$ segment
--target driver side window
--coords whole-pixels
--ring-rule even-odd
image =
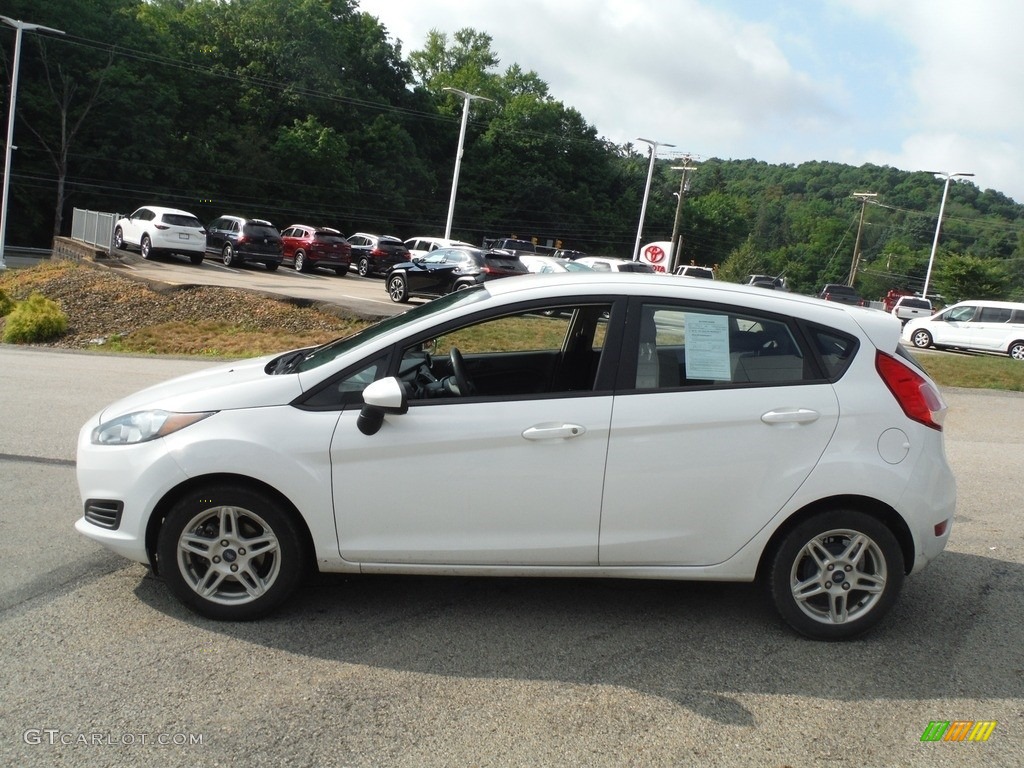
[[[403,350],[397,375],[407,384],[411,400],[434,400],[465,396],[510,398],[593,391],[606,339],[611,306],[606,303],[532,309],[491,318],[478,323],[451,330],[431,340],[419,341]]]

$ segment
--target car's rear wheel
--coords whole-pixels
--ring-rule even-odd
[[[151,238],[147,235],[143,235],[140,245],[140,252],[143,259],[149,259],[153,256]]]
[[[308,565],[304,540],[292,518],[282,506],[267,496],[240,485],[220,484],[192,491],[173,506],[165,520],[158,539],[158,555],[161,574],[174,595],[198,613],[209,618],[227,620],[248,620],[264,615],[282,603],[297,587]]]
[[[358,259],[357,270],[359,275],[363,277],[368,276],[370,272],[370,266],[369,259],[365,256]]]
[[[787,534],[776,551],[770,573],[770,587],[773,600],[782,618],[796,631],[811,638],[831,640],[846,639],[861,634],[881,620],[895,602],[904,580],[904,561],[902,551],[893,533],[876,518],[855,510],[833,510],[816,515],[800,524]]]
[[[222,254],[222,262],[224,265],[229,267],[233,265],[235,260],[235,255],[232,244],[228,243],[223,247]]]
[[[119,250],[124,249],[123,231],[122,231],[121,227],[116,227],[114,233],[113,240],[113,244],[114,248]]]
[[[294,269],[298,272],[305,272],[309,271],[309,265],[307,264],[305,255],[303,251],[299,250],[294,253]]]
[[[277,270],[280,266],[280,262],[265,262],[265,266],[267,270],[272,272]]]
[[[1024,360],[1024,341],[1015,341],[1010,346],[1008,352],[1010,357],[1016,360]]]
[[[389,297],[396,303],[406,302],[409,297],[407,282],[404,275],[397,273],[389,277],[387,286]]]
[[[928,331],[922,330],[918,330],[913,332],[911,339],[914,346],[920,348],[927,348],[931,346],[933,342],[932,336]]]

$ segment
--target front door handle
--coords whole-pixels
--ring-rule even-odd
[[[546,423],[535,425],[527,429],[521,434],[526,440],[533,440],[569,439],[585,434],[586,430],[582,425],[561,423]]]

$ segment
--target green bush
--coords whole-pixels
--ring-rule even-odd
[[[27,300],[17,303],[7,317],[4,327],[3,338],[4,343],[29,343],[49,341],[63,334],[67,328],[67,318],[57,303],[37,293],[32,293]]]
[[[8,297],[8,295],[2,290],[0,290],[0,317],[3,317],[9,314],[13,309],[15,305],[14,301]]]

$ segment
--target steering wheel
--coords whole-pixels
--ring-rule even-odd
[[[460,396],[470,396],[475,390],[468,378],[466,371],[464,360],[458,348],[452,347],[449,355],[453,373],[459,392]]]

